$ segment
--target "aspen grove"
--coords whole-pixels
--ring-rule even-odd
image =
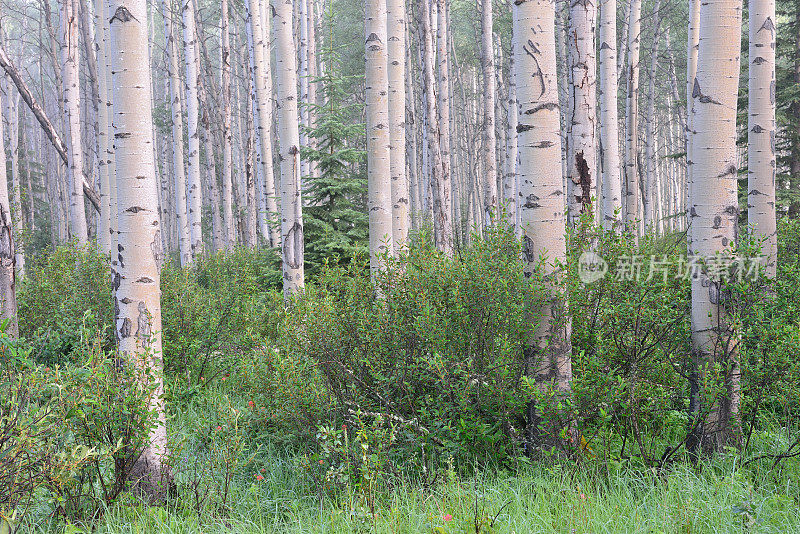
[[[45,0],[0,0],[0,425],[0,534],[68,532],[667,532],[800,531],[800,319],[800,0]]]

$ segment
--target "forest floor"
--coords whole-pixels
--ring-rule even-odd
[[[695,467],[684,461],[659,471],[612,462],[586,460],[579,466],[569,463],[524,465],[514,473],[499,468],[470,475],[446,470],[431,485],[400,478],[381,490],[329,493],[321,500],[304,472],[309,462],[295,447],[281,443],[278,437],[264,440],[247,454],[246,463],[232,476],[227,503],[211,512],[207,505],[192,509],[192,492],[220,492],[219,480],[213,489],[202,480],[179,480],[183,498],[166,507],[147,507],[132,497],[121,498],[92,528],[68,525],[62,532],[69,534],[96,532],[109,534],[258,533],[347,533],[351,532],[452,534],[457,533],[725,533],[741,532],[778,533],[800,532],[800,459],[790,457],[773,468],[773,459],[765,459],[742,465],[747,461],[733,451]],[[173,433],[192,439],[199,420],[207,422],[196,403],[172,417]],[[788,436],[779,429],[752,436],[756,445],[750,459],[762,452],[780,450]],[[31,532],[54,533],[43,518]],[[186,449],[180,454],[184,461],[202,453]]]

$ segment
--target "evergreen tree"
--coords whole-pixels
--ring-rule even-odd
[[[334,263],[348,262],[355,254],[368,253],[368,221],[367,208],[366,151],[359,147],[365,134],[365,126],[363,122],[363,103],[354,99],[348,89],[362,82],[363,76],[341,76],[340,59],[332,43],[322,53],[326,68],[324,74],[316,79],[320,92],[319,104],[314,106],[316,122],[306,130],[313,142],[302,150],[303,157],[316,163],[317,175],[303,178],[309,186],[304,191],[305,203],[306,266],[310,273],[316,273],[325,262]]]

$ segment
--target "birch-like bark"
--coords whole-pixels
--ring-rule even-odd
[[[687,245],[691,251],[692,233],[690,215],[688,211],[692,195],[693,173],[694,166],[693,159],[694,129],[693,124],[692,95],[697,68],[699,41],[699,25],[701,0],[689,0],[689,15],[687,45],[687,82],[686,95],[687,107],[686,134],[686,159],[687,163],[686,194],[685,202],[687,210],[684,219],[687,230]]]
[[[775,198],[776,160],[775,149],[776,132],[775,111],[776,78],[775,69],[776,31],[775,0],[749,0],[749,49],[748,116],[748,222],[757,236],[763,239],[762,253],[766,275],[775,278],[777,266],[777,240]]]
[[[273,26],[276,48],[276,78],[278,105],[279,152],[281,175],[281,233],[283,284],[285,297],[289,298],[304,287],[304,246],[300,170],[297,94],[297,73],[296,62],[297,58],[293,36],[293,0],[272,0]]]
[[[244,243],[251,248],[256,248],[258,244],[257,234],[258,222],[258,207],[256,201],[256,176],[257,172],[256,159],[256,138],[254,120],[254,107],[255,97],[252,77],[253,73],[252,69],[248,69],[246,79],[247,85],[246,116],[246,129],[245,150],[246,154],[245,167],[245,189],[244,194],[245,202],[243,206],[244,212]]]
[[[604,229],[622,230],[622,194],[619,143],[618,96],[616,0],[603,0],[600,9],[600,48],[599,52],[600,70],[600,149],[602,160],[602,191],[603,213],[602,222]]]
[[[19,120],[19,94],[11,92],[9,83],[4,79],[4,87],[6,95],[6,105],[9,127],[9,140],[10,170],[12,191],[11,198],[11,211],[14,228],[15,244],[15,266],[17,278],[22,280],[25,269],[25,259],[19,237],[23,235],[24,229],[24,221],[22,201],[21,197],[22,191],[20,180],[19,152],[20,148],[19,137],[20,133]]]
[[[190,231],[189,227],[186,178],[184,160],[182,98],[182,85],[179,73],[179,53],[174,31],[172,0],[162,0],[163,16],[165,27],[167,53],[169,54],[168,73],[170,100],[172,144],[172,169],[174,182],[175,200],[175,205],[177,213],[177,232],[178,236],[180,264],[184,267],[190,264],[192,260]]]
[[[182,14],[184,57],[186,72],[186,104],[188,133],[187,200],[187,206],[192,260],[203,253],[203,241],[201,220],[202,208],[202,193],[200,173],[199,101],[198,94],[199,75],[195,12],[193,0],[182,0]]]
[[[516,84],[516,76],[515,49],[517,45],[516,36],[512,36],[512,51],[509,61],[508,117],[506,135],[505,170],[503,184],[503,197],[506,204],[508,223],[514,225],[517,232],[519,232],[520,224],[519,218],[518,199],[517,167],[518,155],[518,137],[517,133],[518,119],[518,106]]]
[[[486,225],[492,225],[495,221],[498,205],[497,176],[497,146],[495,128],[495,116],[496,94],[493,31],[493,15],[492,0],[481,0],[481,61],[483,76],[483,115],[484,119],[483,130],[483,146],[484,174],[483,178],[484,198],[484,220]]]
[[[75,0],[61,0],[61,30],[62,38],[61,52],[65,123],[68,128],[67,136],[68,156],[70,229],[71,236],[80,245],[85,245],[88,240],[87,222],[83,199],[83,152],[81,142],[80,99],[80,68],[79,64],[80,54],[78,47],[78,24]]]
[[[645,217],[644,223],[646,231],[657,231],[660,221],[657,215],[657,168],[655,144],[656,140],[656,119],[655,110],[656,88],[656,75],[658,63],[658,53],[660,34],[660,19],[659,14],[660,0],[655,0],[653,10],[653,37],[650,55],[651,63],[649,71],[649,84],[647,101],[645,145],[645,186],[643,198],[644,202],[643,208]]]
[[[230,45],[228,0],[221,0],[221,24],[222,28],[221,41],[221,65],[222,113],[223,117],[222,126],[223,148],[222,189],[223,218],[224,224],[225,246],[228,251],[232,250],[236,244],[236,223],[233,213],[233,185],[232,166],[233,162],[232,131],[231,76]]]
[[[738,214],[736,147],[736,126],[741,30],[741,0],[705,0],[700,10],[700,28],[697,70],[692,91],[692,105],[694,140],[692,197],[690,203],[690,218],[693,229],[692,251],[704,261],[714,261],[715,256],[730,250],[737,240]],[[736,334],[727,312],[722,283],[712,270],[705,270],[692,281],[692,309],[691,318],[693,355],[702,375],[713,372],[704,366],[720,365],[723,370],[723,391],[713,399],[711,405],[703,407],[707,414],[699,428],[699,443],[704,451],[715,451],[739,443],[739,401],[740,375]]]
[[[514,49],[518,103],[519,163],[517,169],[519,175],[521,227],[525,264],[525,272],[529,275],[539,268],[541,257],[545,258],[543,266],[545,273],[552,282],[552,296],[538,312],[538,323],[529,346],[525,349],[526,371],[543,391],[553,388],[561,394],[569,394],[571,378],[571,350],[569,321],[564,317],[565,301],[558,293],[559,264],[566,259],[564,200],[561,160],[561,143],[554,27],[555,5],[553,0],[518,0],[514,5],[513,29],[517,45]],[[528,410],[528,437],[534,445],[559,438],[543,435],[533,401]]]
[[[16,290],[16,258],[14,233],[7,181],[5,178],[7,169],[6,153],[4,148],[0,145],[0,177],[4,177],[0,181],[0,319],[8,321],[7,332],[16,338],[18,333]],[[0,144],[4,143],[2,108],[0,105]]]
[[[370,250],[370,264],[373,274],[381,268],[381,255],[393,252],[392,201],[392,187],[391,178],[387,54],[387,17],[385,0],[366,0],[365,5],[365,15],[366,93],[366,116],[369,230]]]
[[[625,155],[625,178],[626,214],[625,221],[628,228],[634,235],[638,235],[639,201],[638,137],[638,99],[639,93],[641,13],[642,0],[630,0],[627,46],[628,59],[627,63],[626,122]]]
[[[387,0],[388,54],[388,93],[390,148],[390,169],[391,179],[393,244],[397,252],[406,245],[411,223],[410,217],[409,186],[406,168],[406,82],[405,78],[406,66],[406,41],[405,0]]]
[[[596,132],[596,70],[595,29],[597,8],[594,0],[586,0],[582,2],[575,2],[570,5],[570,22],[568,36],[568,65],[570,72],[571,105],[569,118],[570,122],[567,184],[571,192],[568,199],[570,223],[574,225],[582,212],[596,213],[593,209],[592,198],[597,196],[597,179],[599,175],[596,154],[597,149]]]
[[[167,463],[168,454],[163,385],[162,330],[160,300],[160,223],[158,215],[158,195],[155,177],[153,145],[147,22],[146,0],[112,0],[110,27],[114,99],[115,152],[119,198],[118,214],[119,228],[118,264],[114,285],[118,349],[121,359],[129,363],[150,393],[149,407],[157,416],[147,441],[128,474],[134,490],[149,496],[151,500],[163,502],[174,486],[171,472]]]
[[[108,80],[111,72],[107,69],[108,61],[107,53],[108,31],[108,18],[105,0],[99,0],[95,6],[95,31],[97,52],[98,92],[98,154],[101,206],[99,240],[100,249],[107,254],[111,254],[116,224],[111,221],[116,218],[116,212],[111,211],[112,206],[111,195],[112,181],[116,181],[116,176],[111,174],[113,167],[110,163],[111,153],[110,149],[113,143],[110,138],[111,114]]]
[[[450,142],[450,101],[449,78],[450,77],[447,16],[448,6],[447,0],[436,0],[436,58],[438,62],[438,81],[436,88],[438,119],[438,126],[437,130],[439,138],[440,159],[439,164],[441,165],[439,190],[441,209],[447,217],[447,224],[441,224],[440,249],[451,255],[454,247],[453,214]]]
[[[272,76],[270,64],[269,42],[267,38],[270,30],[261,24],[260,9],[261,0],[248,0],[248,20],[253,34],[255,87],[257,102],[256,110],[258,115],[258,138],[261,149],[261,161],[263,172],[267,214],[261,214],[261,218],[271,221],[278,211],[275,190],[275,183],[273,169],[272,130]],[[270,227],[269,240],[271,246],[278,246],[277,234]]]

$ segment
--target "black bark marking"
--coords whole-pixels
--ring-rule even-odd
[[[703,95],[700,86],[699,82],[697,78],[695,78],[692,93],[692,98],[699,98],[700,103],[710,103],[720,105],[721,103],[717,101],[706,95]]]
[[[293,226],[289,230],[284,238],[284,259],[292,269],[298,269],[303,261],[303,248],[304,242],[303,227],[299,222],[295,222]]]
[[[137,317],[137,337],[145,349],[149,348],[151,339],[151,326],[150,315],[144,302],[145,301],[140,301],[137,308],[139,313]]]
[[[123,323],[120,329],[120,335],[121,339],[124,339],[130,337],[132,328],[132,321],[127,317],[123,319]]]
[[[584,152],[580,151],[575,154],[576,169],[578,173],[577,181],[575,181],[576,185],[580,185],[581,191],[580,196],[576,195],[576,199],[582,204],[581,212],[583,213],[591,210],[591,186],[592,184],[589,166],[584,157]]]
[[[776,27],[771,17],[767,17],[762,25],[759,29],[757,33],[761,31],[762,30],[766,30],[770,32],[770,33],[774,33],[776,28]]]
[[[126,212],[137,213],[145,210],[145,208],[137,206],[133,206],[125,210]]]
[[[527,235],[523,237],[523,253],[527,262],[532,263],[537,260],[534,249],[534,244],[532,240]]]
[[[135,281],[138,283],[152,283],[153,281],[154,280],[150,278],[145,276],[146,277],[141,277]]]
[[[110,24],[117,20],[123,23],[128,22],[132,20],[139,22],[125,6],[120,6],[116,9],[115,13],[109,21],[109,25]]]

